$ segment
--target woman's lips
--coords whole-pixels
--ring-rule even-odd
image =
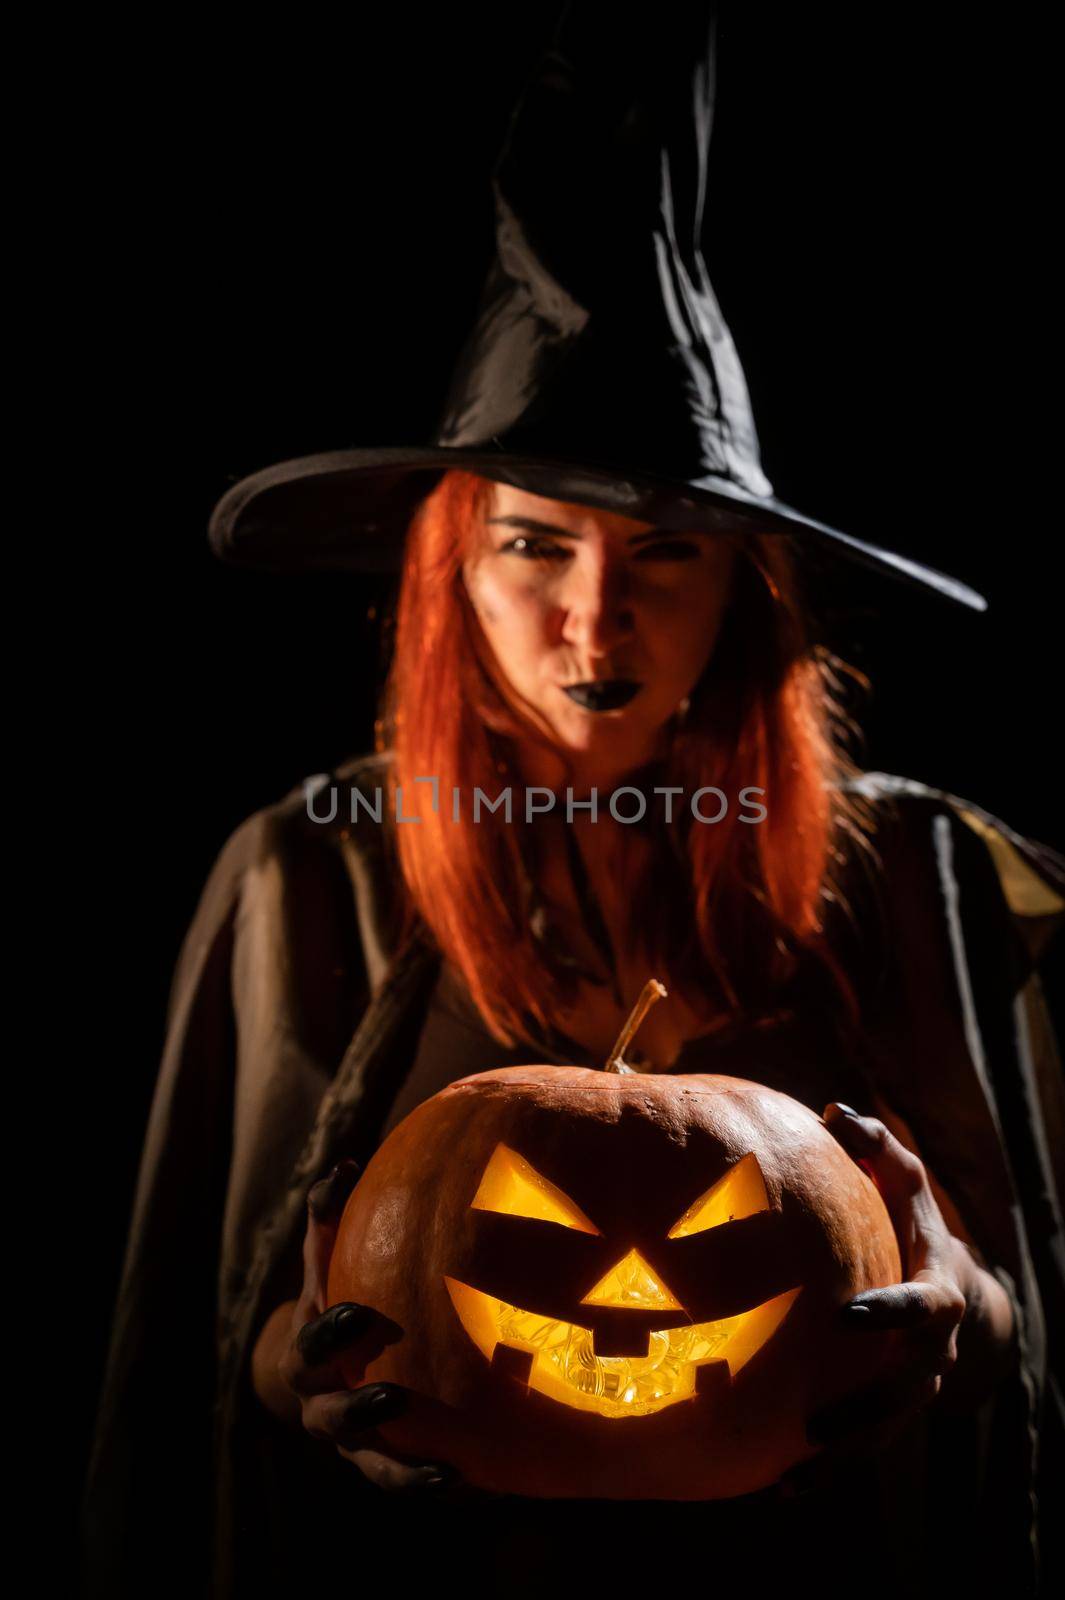
[[[642,687],[641,682],[625,679],[606,679],[561,686],[570,699],[583,708],[595,712],[603,712],[617,709],[629,703]]]

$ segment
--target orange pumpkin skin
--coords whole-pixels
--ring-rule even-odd
[[[350,1383],[389,1381],[413,1391],[409,1410],[377,1431],[397,1458],[449,1462],[475,1487],[530,1497],[717,1499],[755,1492],[810,1454],[804,1423],[817,1408],[869,1382],[891,1365],[894,1335],[847,1332],[839,1326],[838,1308],[856,1293],[901,1281],[899,1253],[891,1221],[875,1187],[809,1109],[781,1093],[738,1079],[696,1075],[619,1075],[580,1067],[534,1066],[501,1069],[461,1079],[414,1110],[376,1152],[350,1198],[340,1224],[329,1275],[329,1300],[366,1303],[395,1324],[393,1340],[345,1372]],[[593,1331],[595,1356],[647,1354],[649,1330],[732,1318],[798,1289],[778,1325],[732,1370],[726,1358],[695,1368],[693,1394],[645,1415],[600,1415],[529,1387],[532,1355],[500,1343],[490,1361],[461,1321],[448,1279],[528,1311]],[[501,1144],[561,1192],[598,1232],[472,1206],[490,1161]],[[679,1238],[668,1235],[697,1199],[753,1153],[769,1208]],[[680,1309],[671,1312],[588,1305],[587,1293],[633,1248]]]

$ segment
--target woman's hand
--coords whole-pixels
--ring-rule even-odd
[[[810,1419],[807,1432],[812,1443],[833,1448],[884,1446],[916,1412],[935,1399],[943,1388],[965,1395],[979,1394],[1001,1369],[1003,1353],[1013,1343],[1012,1307],[1000,1283],[980,1268],[966,1246],[950,1233],[934,1196],[925,1166],[878,1119],[861,1117],[848,1107],[833,1102],[823,1111],[827,1128],[877,1185],[894,1225],[906,1280],[898,1285],[863,1292],[841,1308],[842,1322],[860,1338],[862,1331],[896,1330],[905,1337],[901,1364],[891,1377],[825,1408]]]
[[[357,1356],[363,1369],[401,1330],[370,1308],[350,1302],[326,1309],[328,1269],[341,1215],[359,1174],[356,1164],[347,1160],[311,1189],[308,1198],[308,1219],[304,1242],[304,1281],[299,1299],[279,1307],[261,1333],[252,1361],[253,1383],[261,1399],[278,1417],[300,1424],[315,1437],[332,1444],[374,1484],[388,1491],[433,1490],[457,1480],[453,1469],[439,1464],[402,1462],[395,1459],[375,1433],[376,1425],[399,1416],[409,1403],[409,1392],[398,1385],[377,1383],[349,1389],[341,1369],[340,1356]]]

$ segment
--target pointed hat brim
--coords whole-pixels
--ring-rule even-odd
[[[417,508],[447,470],[460,469],[548,498],[583,504],[680,530],[782,533],[817,541],[832,553],[917,586],[976,611],[986,611],[987,600],[967,584],[898,553],[876,546],[803,514],[775,498],[753,496],[727,479],[707,476],[692,484],[619,472],[617,468],[472,448],[432,446],[351,449],[322,453],[281,462],[246,477],[231,488],[216,505],[208,529],[213,552],[228,563],[277,572],[304,570],[389,573],[400,570],[407,527]]]

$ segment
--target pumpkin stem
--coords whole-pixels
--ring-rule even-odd
[[[652,978],[647,981],[608,1058],[604,1071],[619,1073],[632,1073],[637,1070],[624,1061],[623,1054],[653,1004],[667,995],[667,991],[659,980]]]

